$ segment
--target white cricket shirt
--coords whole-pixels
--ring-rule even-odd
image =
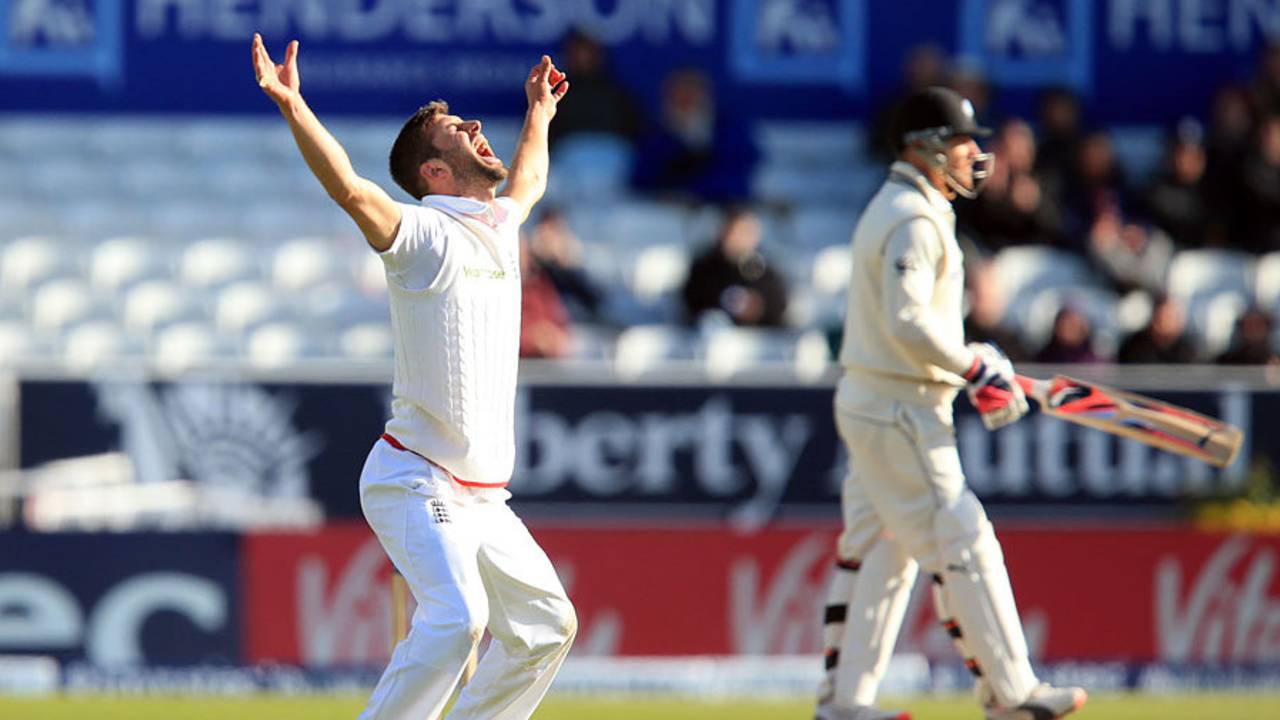
[[[913,165],[900,161],[891,165],[889,177],[862,214],[852,237],[852,265],[840,361],[852,383],[842,382],[837,398],[852,392],[855,384],[862,391],[928,403],[950,403],[974,357],[965,346],[963,330],[964,269],[962,252],[955,238],[955,218],[950,202]]]
[[[401,226],[391,247],[380,254],[387,274],[395,355],[392,415],[385,432],[405,447],[444,468],[466,485],[505,486],[515,466],[514,419],[521,305],[518,234],[519,212],[516,202],[502,196],[491,203],[451,196],[429,195],[418,205],[402,204]]]

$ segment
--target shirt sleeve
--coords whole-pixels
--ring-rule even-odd
[[[396,236],[390,248],[379,254],[386,269],[388,280],[407,290],[420,291],[431,289],[439,278],[448,246],[448,237],[440,213],[420,206],[401,203],[401,222]]]
[[[916,218],[900,225],[890,235],[885,246],[882,267],[885,319],[891,334],[916,358],[962,376],[967,372],[973,363],[974,355],[962,342],[953,342],[941,328],[941,322],[932,309],[932,300],[943,255],[942,241],[933,222],[924,218]]]

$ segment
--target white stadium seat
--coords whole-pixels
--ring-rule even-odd
[[[198,321],[189,321],[170,325],[159,332],[151,345],[151,361],[161,370],[171,372],[181,372],[191,367],[225,355],[225,347],[220,343],[214,330],[206,323]]]
[[[654,303],[679,291],[688,275],[690,262],[688,250],[683,245],[668,243],[652,245],[642,248],[634,257],[629,278],[629,285],[636,298],[645,303]]]
[[[70,266],[65,240],[49,236],[28,236],[15,239],[0,246],[0,292],[10,296],[22,296],[34,286],[47,280],[74,273],[74,268]]]
[[[179,264],[178,275],[183,283],[192,287],[212,289],[258,276],[258,259],[255,250],[245,242],[232,238],[209,238],[191,243],[183,253]]]
[[[223,337],[230,341],[241,339],[257,325],[285,318],[288,314],[280,296],[267,285],[253,280],[246,280],[232,285],[220,291],[215,299],[214,312],[214,324]]]
[[[1244,295],[1252,295],[1256,261],[1252,256],[1241,252],[1207,249],[1203,250],[1188,250],[1177,253],[1170,264],[1166,286],[1169,295],[1186,304],[1195,301],[1199,296],[1214,295],[1223,291],[1229,291]]]
[[[201,291],[196,288],[184,287],[169,280],[156,279],[142,282],[126,291],[120,315],[124,327],[131,337],[140,341],[148,340],[159,330],[171,324],[204,317],[204,313],[199,300],[203,299]]]
[[[159,278],[166,274],[168,249],[157,242],[143,237],[114,237],[101,242],[94,248],[90,257],[88,274],[91,285],[97,292],[114,295],[143,280]]]
[[[75,278],[63,278],[50,281],[36,288],[31,299],[29,317],[32,328],[47,337],[54,336],[70,325],[103,313],[104,309],[85,282]]]
[[[696,332],[688,328],[670,325],[638,325],[626,329],[619,334],[615,348],[615,366],[620,375],[633,378],[666,362],[677,361],[692,361],[702,356],[702,341]]]
[[[89,369],[97,366],[106,361],[118,358],[126,354],[131,347],[118,322],[111,320],[92,320],[71,328],[64,334],[61,345],[63,357],[70,366],[79,369]]]
[[[830,358],[829,346],[821,332],[815,330],[798,333],[791,331],[727,327],[711,332],[706,341],[705,363],[709,375],[715,380],[725,380],[737,374],[764,364],[789,365],[796,374],[807,379],[814,379],[823,373]]]
[[[342,356],[354,359],[390,359],[393,355],[394,341],[389,324],[385,322],[363,322],[351,326],[342,331],[338,340],[338,349]]]

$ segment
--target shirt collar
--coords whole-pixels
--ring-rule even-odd
[[[457,196],[432,194],[424,196],[421,201],[423,205],[436,207],[464,214],[478,215],[492,212],[492,208],[488,203],[471,198]]]
[[[890,172],[899,176],[905,181],[916,187],[923,193],[930,204],[941,210],[952,211],[952,203],[929,181],[926,175],[908,161],[897,160],[890,167]]]

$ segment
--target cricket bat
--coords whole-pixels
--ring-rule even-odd
[[[1234,459],[1242,443],[1243,431],[1237,427],[1187,409],[1133,393],[1117,390],[1059,375],[1047,380],[1030,378],[1020,375],[1015,377],[1026,395],[1036,400],[1045,414],[1135,440],[1163,450],[1198,459],[1218,467],[1227,467]]]

